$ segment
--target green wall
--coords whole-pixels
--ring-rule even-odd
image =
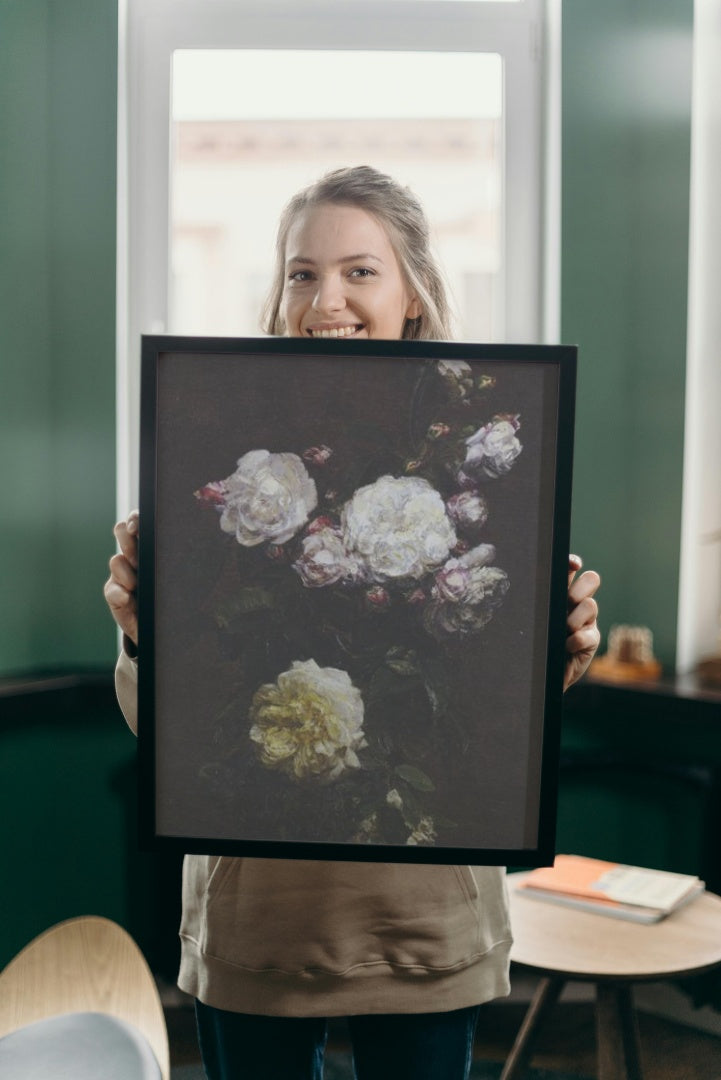
[[[142,884],[153,877],[154,863],[139,856],[127,821],[133,812],[135,741],[119,717],[110,678],[117,638],[102,596],[115,514],[115,211],[117,38],[117,0],[0,0],[0,459],[3,479],[0,518],[0,677],[59,669],[106,671],[102,686],[52,692],[39,684],[11,693],[6,679],[0,689],[0,832],[7,882],[1,901],[0,966],[31,938],[58,920],[86,913],[106,915],[131,929],[147,945]]]
[[[688,236],[692,18],[693,0],[568,0],[563,6],[562,341],[579,344],[579,376],[572,544],[602,574],[601,627],[604,634],[613,623],[645,624],[653,629],[657,656],[671,668],[675,654],[682,476]]]
[[[180,903],[180,859],[175,853],[159,855],[138,850],[136,740],[121,719],[110,672],[73,678],[68,677],[12,687],[6,682],[0,689],[0,815],[5,887],[0,894],[0,969],[30,940],[56,922],[84,914],[98,914],[119,922],[134,936],[155,971],[172,980],[177,972]]]
[[[0,0],[0,368],[0,455],[4,476],[0,538],[0,565],[4,566],[0,610],[0,675],[58,667],[85,668],[112,663],[116,638],[100,592],[113,542],[110,530],[114,519],[115,188],[116,142],[117,0]]]

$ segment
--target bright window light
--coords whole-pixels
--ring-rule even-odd
[[[490,53],[422,53],[373,51],[203,50],[175,50],[173,61],[172,111],[175,121],[288,118],[405,118],[502,117],[501,57]]]
[[[259,313],[271,279],[274,236],[280,212],[292,194],[327,171],[346,165],[371,164],[409,185],[423,201],[431,222],[436,252],[445,270],[456,309],[459,338],[493,341],[501,336],[503,252],[503,62],[497,54],[375,51],[285,50],[177,50],[172,66],[172,116],[170,332],[250,335],[259,333]]]

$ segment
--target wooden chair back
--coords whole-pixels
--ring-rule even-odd
[[[156,1056],[164,1080],[169,1080],[170,1071],[167,1029],[162,1006],[154,979],[142,953],[130,935],[116,923],[98,916],[82,916],[55,925],[30,942],[0,973],[0,1037],[36,1021],[75,1012],[98,1012],[118,1018],[132,1025],[144,1035]]]

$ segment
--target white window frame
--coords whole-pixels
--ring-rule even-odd
[[[721,257],[718,240],[721,218],[717,189],[721,176],[721,149],[718,134],[721,111],[718,89],[718,73],[721,56],[721,0],[696,0],[694,7],[688,314],[686,372],[683,494],[678,610],[676,670],[681,676],[693,671],[698,662],[721,653],[721,458],[721,433],[717,408],[721,399],[721,366],[718,354],[721,319],[717,293],[721,284]]]
[[[558,341],[560,260],[560,44],[560,0],[470,0],[227,0],[119,0],[117,351],[117,503],[120,516],[137,503],[139,428],[139,358],[141,333],[166,333],[168,308],[171,63],[175,49],[336,49],[483,52],[498,52],[504,59],[505,174],[504,227],[506,315],[504,341]]]

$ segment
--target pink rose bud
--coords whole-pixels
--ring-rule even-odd
[[[225,499],[226,491],[223,482],[210,482],[194,492],[194,496],[200,501],[208,505],[217,507],[222,509],[225,504]]]
[[[470,549],[470,545],[466,541],[462,539],[458,539],[457,543],[453,549],[453,555],[461,555],[467,553]]]
[[[409,604],[418,605],[425,603],[427,599],[425,592],[421,588],[417,588],[407,596],[407,601]]]
[[[307,533],[311,535],[329,528],[335,531],[336,527],[332,519],[326,516],[319,516],[309,523],[307,527]]]
[[[436,422],[431,424],[427,433],[428,437],[432,439],[438,439],[447,436],[450,432],[450,426],[441,422]]]
[[[304,459],[318,466],[324,465],[332,455],[333,451],[327,446],[321,443],[321,445],[306,449],[303,454]]]
[[[286,559],[286,550],[284,546],[270,543],[266,549],[266,556],[274,561],[282,561]]]
[[[478,529],[484,525],[488,517],[488,509],[484,497],[477,491],[465,490],[450,497],[446,504],[447,511],[452,521],[459,526]]]
[[[368,602],[372,607],[380,609],[387,607],[390,603],[390,596],[386,589],[381,586],[374,586],[366,590],[365,596]]]
[[[520,427],[520,414],[514,414],[504,413],[502,414],[498,414],[493,417],[493,422],[508,422],[517,431]]]

